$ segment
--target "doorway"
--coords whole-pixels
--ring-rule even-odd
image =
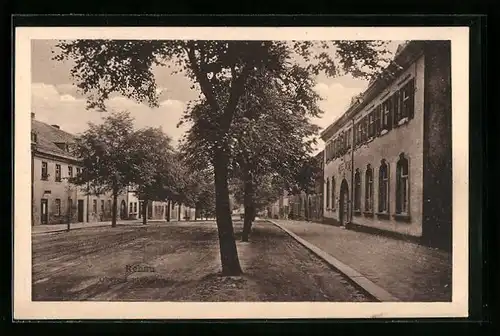
[[[349,198],[349,190],[347,181],[344,179],[341,184],[340,190],[339,205],[339,214],[340,224],[341,226],[345,226],[349,221],[349,207],[350,203]]]
[[[48,199],[41,199],[41,224],[48,224]]]
[[[82,200],[78,200],[77,211],[78,222],[83,222],[84,220],[84,201]]]
[[[122,200],[120,206],[120,219],[126,219],[127,213],[127,209],[126,204],[124,200]]]

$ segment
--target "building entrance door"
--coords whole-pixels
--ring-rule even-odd
[[[341,226],[345,226],[349,221],[349,208],[350,204],[349,199],[349,191],[347,181],[344,179],[341,184],[340,191],[339,204],[339,210],[340,222]]]
[[[46,199],[41,199],[41,224],[47,224],[48,222],[48,200]]]
[[[82,200],[78,200],[77,210],[78,222],[83,222],[84,220],[84,201]]]

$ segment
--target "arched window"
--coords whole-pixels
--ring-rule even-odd
[[[370,164],[368,164],[366,169],[365,178],[365,211],[368,212],[373,212],[373,170]]]
[[[380,213],[389,213],[389,175],[388,166],[385,160],[382,160],[379,170],[379,190],[378,199],[379,209],[378,209]]]
[[[397,163],[396,174],[396,213],[401,214],[408,214],[409,197],[408,178],[408,160],[402,152],[399,159]]]
[[[359,169],[356,169],[355,175],[354,178],[354,188],[355,186],[354,193],[354,210],[358,212],[361,210],[361,178],[360,174]]]
[[[331,206],[332,210],[335,210],[336,208],[336,197],[335,199],[336,187],[335,179],[332,175],[331,182]]]
[[[329,178],[327,178],[326,183],[326,209],[329,209],[330,207],[330,182]]]

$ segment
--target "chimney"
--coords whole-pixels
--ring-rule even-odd
[[[60,129],[60,126],[56,124],[55,124],[51,125],[51,126],[57,129]]]
[[[31,112],[31,118],[34,119],[35,119],[35,113]]]

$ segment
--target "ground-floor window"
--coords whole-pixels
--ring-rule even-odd
[[[335,198],[336,187],[335,178],[332,176],[331,182],[332,180],[331,187],[331,206],[332,210],[335,210],[336,208],[336,196]]]
[[[355,175],[354,178],[354,188],[355,186],[354,193],[354,210],[358,212],[361,210],[361,178],[360,174],[359,169],[356,169]]]
[[[387,162],[383,159],[380,166],[379,171],[379,196],[378,194],[379,204],[378,209],[380,213],[385,213],[389,211],[388,204],[389,206],[389,174]]]
[[[330,182],[329,178],[327,178],[326,183],[326,209],[329,209],[330,207]]]
[[[396,174],[396,214],[408,214],[408,203],[409,197],[408,190],[409,192],[408,183],[408,159],[402,153],[397,163]]]
[[[55,199],[55,214],[56,216],[60,216],[61,214],[61,200],[59,199]]]
[[[373,210],[373,169],[372,169],[370,164],[368,164],[366,169],[365,178],[365,211],[368,212],[372,212]]]

